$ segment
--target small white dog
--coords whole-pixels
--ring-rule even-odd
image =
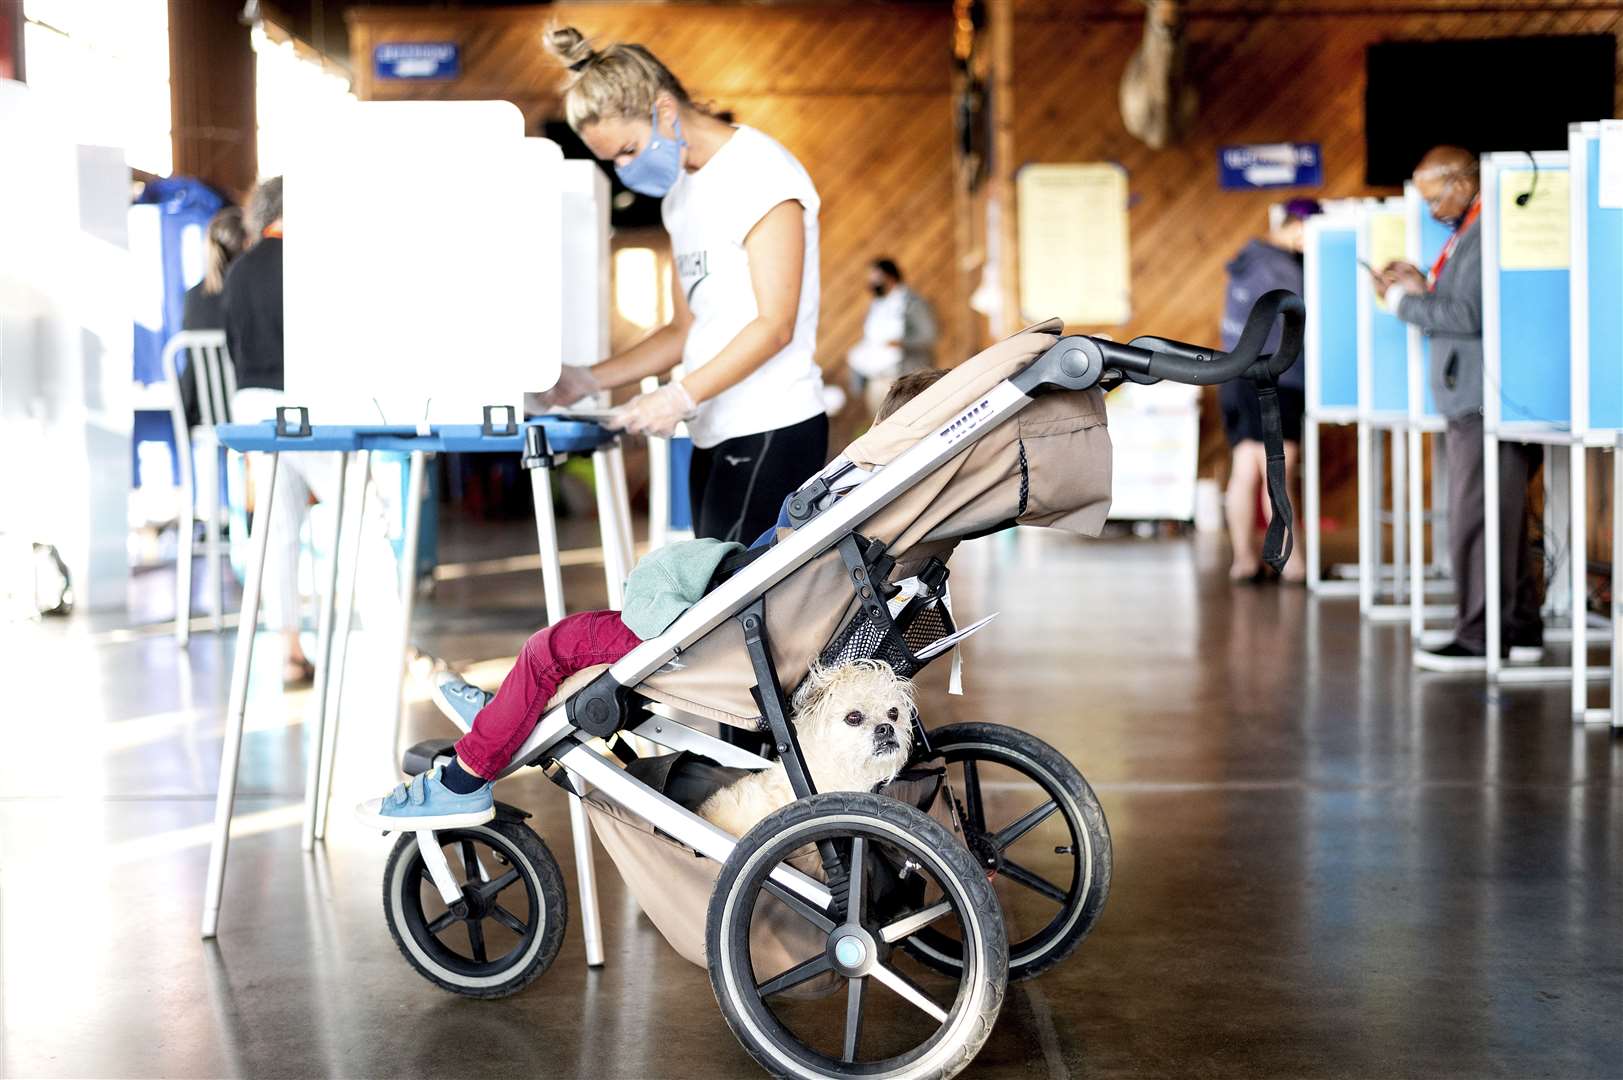
[[[912,681],[898,676],[886,662],[866,659],[828,667],[814,665],[792,701],[793,720],[804,762],[817,792],[868,791],[894,778],[909,762],[915,706]],[[771,768],[750,774],[715,792],[697,810],[698,815],[739,837],[772,812],[792,802],[795,796],[782,762],[775,763]]]

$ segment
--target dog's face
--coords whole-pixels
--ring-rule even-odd
[[[897,676],[887,663],[871,660],[862,660],[826,668],[814,666],[794,700],[795,722],[803,751],[810,760],[813,777],[820,790],[861,790],[887,781],[906,766],[912,749],[912,728],[915,709],[911,681]]]

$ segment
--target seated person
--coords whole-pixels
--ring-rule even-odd
[[[540,721],[543,710],[566,678],[589,667],[617,662],[645,640],[658,635],[707,593],[724,559],[744,549],[739,544],[703,539],[668,545],[645,556],[626,579],[624,611],[602,610],[572,614],[532,635],[494,697],[455,679],[440,688],[440,702],[470,724],[469,733],[456,743],[453,762],[398,785],[387,797],[365,801],[355,809],[359,820],[378,829],[469,827],[490,820],[495,814],[492,785]],[[896,380],[874,419],[877,424],[946,373],[934,370],[910,373]],[[751,545],[751,550],[772,544],[778,527],[789,527],[787,497],[776,524]]]

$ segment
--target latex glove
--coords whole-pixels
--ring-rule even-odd
[[[602,390],[601,384],[589,366],[563,365],[558,381],[550,390],[537,394],[526,394],[526,409],[539,412],[570,405]]]
[[[697,407],[690,394],[679,381],[671,381],[648,393],[643,394],[615,410],[603,423],[611,429],[666,438],[671,437],[679,424],[695,415]]]

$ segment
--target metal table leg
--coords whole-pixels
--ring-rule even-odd
[[[325,734],[320,777],[316,795],[315,840],[324,840],[330,805],[339,724],[342,714],[343,695],[358,580],[365,536],[366,510],[370,487],[371,452],[365,450],[359,464],[361,479],[354,511],[346,516],[353,534],[354,555],[342,564],[348,568],[343,600],[336,617],[332,672],[327,688],[327,717],[324,723]]]
[[[1580,436],[1571,448],[1569,475],[1570,490],[1568,520],[1569,524],[1570,588],[1572,597],[1571,646],[1571,709],[1574,722],[1583,723],[1587,709],[1588,695],[1587,665],[1588,649],[1587,576],[1587,509],[1586,452]]]
[[[189,643],[195,534],[195,504],[197,493],[193,445],[183,446],[177,446],[177,457],[181,469],[183,506],[177,534],[175,630],[176,642],[182,648]]]
[[[332,534],[328,555],[327,587],[321,593],[321,606],[318,627],[317,665],[312,706],[307,711],[307,763],[304,816],[300,847],[306,852],[313,850],[316,834],[318,795],[327,752],[328,695],[330,680],[345,510],[345,486],[351,455],[345,452],[340,454]]]
[[[1496,431],[1485,429],[1484,434],[1484,580],[1486,611],[1486,671],[1490,680],[1497,680],[1501,668],[1500,647],[1502,635],[1502,608],[1500,595],[1501,555],[1499,542],[1500,530],[1500,491],[1499,442]]]
[[[406,493],[406,509],[401,566],[401,610],[399,623],[400,673],[395,689],[395,736],[397,744],[404,711],[404,689],[409,670],[409,657],[411,625],[416,593],[417,577],[416,569],[422,509],[422,500],[427,454],[423,451],[412,451]]]
[[[266,559],[280,455],[273,453],[262,505],[256,513],[251,530],[251,558],[245,582],[234,660],[216,804],[215,823],[203,901],[202,936],[206,939],[216,937],[238,775],[250,671],[260,603],[261,582]]]

